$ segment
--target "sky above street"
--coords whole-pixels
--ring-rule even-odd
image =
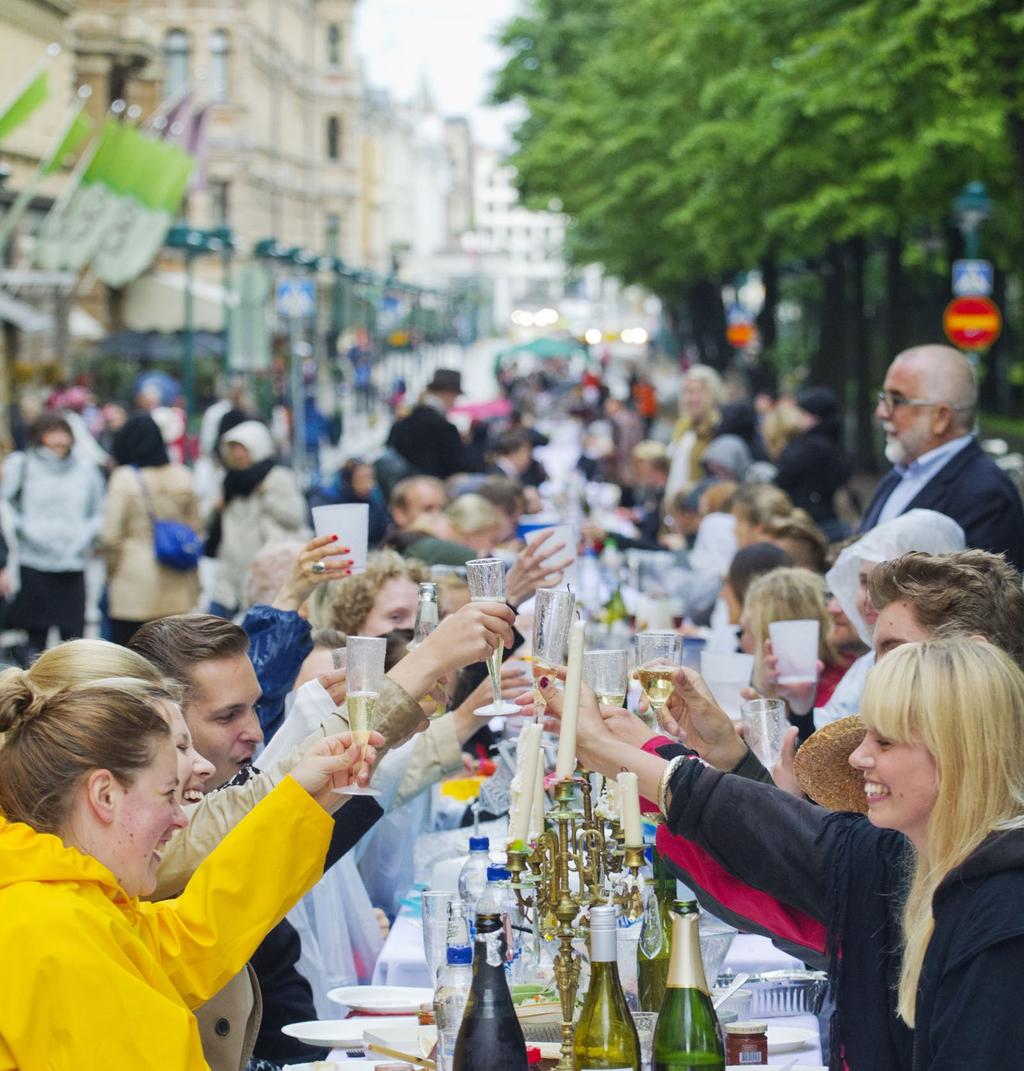
[[[469,115],[478,141],[497,147],[507,147],[506,127],[515,120],[516,110],[487,108],[483,103],[490,90],[493,72],[501,66],[502,55],[494,40],[503,24],[519,9],[521,0],[360,0],[356,8],[356,47],[372,85],[389,90],[397,100],[414,98],[425,76],[443,115]]]

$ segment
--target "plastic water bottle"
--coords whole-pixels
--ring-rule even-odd
[[[489,838],[483,837],[470,837],[469,842],[470,854],[460,873],[458,880],[458,889],[459,897],[465,907],[466,913],[470,920],[475,919],[476,904],[487,883],[487,870],[490,864],[489,849]]]
[[[449,906],[448,919],[446,933],[446,948],[471,948],[472,941],[470,924],[465,905],[459,900],[453,900]]]
[[[510,873],[505,867],[491,865],[487,872],[487,885],[477,903],[477,914],[496,914],[500,917],[506,945],[506,971],[509,975],[518,978],[520,957],[522,952],[520,934],[517,923],[519,914],[513,892],[510,887]]]
[[[447,950],[447,962],[440,972],[434,999],[435,1020],[437,1029],[436,1060],[438,1071],[452,1071],[455,1046],[465,1007],[472,983],[472,947],[468,944],[461,946],[449,946]]]

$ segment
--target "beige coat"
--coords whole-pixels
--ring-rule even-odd
[[[141,622],[190,611],[196,607],[199,596],[198,570],[180,571],[162,566],[156,559],[153,547],[153,529],[139,481],[144,480],[156,519],[178,521],[198,529],[200,521],[198,504],[189,470],[181,465],[170,464],[136,470],[129,466],[120,466],[111,474],[100,537],[100,548],[107,564],[110,616],[115,619]]]
[[[347,730],[347,719],[340,713],[328,718],[286,758],[243,784],[209,794],[191,810],[189,824],[174,835],[163,853],[153,899],[165,899],[179,894],[195,870],[223,837],[286,776],[312,744],[325,736]],[[196,1012],[203,1042],[203,1051],[213,1071],[239,1071],[248,1063],[260,1024],[261,1002],[255,976],[249,968],[235,977],[220,993]],[[413,796],[424,787],[461,766],[461,751],[450,717],[436,720],[418,739],[418,745],[401,784],[395,806]],[[379,755],[408,738],[424,720],[420,706],[398,685],[385,676],[378,700],[378,728],[388,742]]]
[[[307,508],[294,474],[284,466],[274,466],[251,495],[233,498],[221,512],[221,540],[217,555],[219,563],[212,599],[232,611],[246,605],[245,584],[252,561],[260,550],[269,543],[299,537],[307,531]]]

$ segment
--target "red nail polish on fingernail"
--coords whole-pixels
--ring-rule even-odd
[[[548,677],[542,676],[539,682],[541,688],[545,689],[550,686],[550,681]]]
[[[338,540],[338,536],[336,534],[332,534],[329,539],[333,542]]]
[[[344,548],[339,548],[340,552],[343,553],[351,553],[351,548],[349,547],[342,547]]]
[[[347,576],[352,574],[352,570],[350,569],[345,569],[343,575]]]

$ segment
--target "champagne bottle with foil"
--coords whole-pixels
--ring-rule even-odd
[[[618,974],[616,938],[616,909],[614,905],[596,905],[590,910],[591,968],[589,985],[574,1035],[574,1071],[640,1071],[641,1061],[639,1040]]]
[[[640,1009],[644,1011],[660,1012],[667,982],[672,934],[672,907],[676,891],[676,882],[658,851],[653,850],[653,874],[652,891],[648,898],[638,946],[638,993]]]
[[[712,1005],[704,970],[699,940],[699,911],[696,901],[676,901],[673,906],[671,953],[666,988],[653,1041],[652,1071],[725,1071],[724,1046],[720,1026]]]
[[[528,1067],[524,1037],[510,993],[505,968],[506,946],[503,922],[499,911],[478,911],[476,918],[476,937],[473,960],[473,979],[455,1046],[452,1071],[527,1071]]]

